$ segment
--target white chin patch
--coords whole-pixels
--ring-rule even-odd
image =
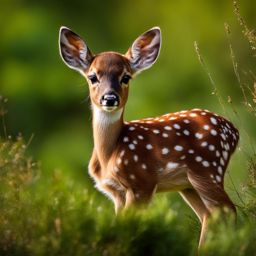
[[[112,107],[106,106],[102,106],[102,108],[104,111],[111,112],[117,109],[117,106],[110,106]]]

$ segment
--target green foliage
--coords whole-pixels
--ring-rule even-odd
[[[25,155],[26,146],[20,137],[16,141],[6,140],[0,142],[1,167],[0,180],[1,185],[0,190],[1,211],[0,218],[0,255],[119,255],[195,255],[199,226],[195,221],[191,222],[181,211],[181,207],[170,206],[170,198],[165,196],[159,197],[146,209],[132,209],[115,218],[112,204],[106,200],[99,198],[92,188],[86,188],[58,169],[45,182],[38,165]],[[255,255],[256,223],[255,210],[256,186],[254,177],[244,187],[242,197],[245,203],[241,209],[236,226],[232,218],[223,222],[223,215],[216,215],[211,221],[206,243],[202,250],[200,255]],[[253,170],[255,175],[255,170],[254,165]]]
[[[209,225],[209,229],[206,242],[201,251],[200,250],[200,255],[205,255],[209,256],[214,255],[234,255],[238,256],[251,255],[256,255],[255,249],[256,231],[256,200],[255,202],[256,194],[256,184],[255,180],[256,168],[256,162],[255,157],[249,160],[249,174],[248,181],[244,184],[239,184],[243,187],[240,193],[241,201],[241,206],[237,209],[239,209],[239,214],[235,223],[233,218],[225,218],[223,222],[223,215],[219,213],[216,213],[211,220]]]
[[[244,214],[253,219],[256,221],[256,175],[256,159],[254,154],[253,157],[247,162],[249,163],[248,167],[249,171],[248,182],[242,188],[243,193],[244,197],[243,202],[243,210]]]
[[[25,156],[25,146],[20,138],[15,141],[9,140],[0,142],[1,164],[1,174],[0,179],[1,185],[0,196],[1,204],[0,227],[0,255],[141,255],[145,253],[149,255],[189,255],[189,248],[182,245],[189,242],[189,227],[183,227],[179,224],[176,212],[171,210],[167,198],[163,198],[152,203],[149,209],[144,209],[135,211],[131,210],[116,218],[113,214],[113,206],[105,200],[100,201],[92,192],[80,185],[60,171],[55,171],[49,178],[47,183],[43,182],[36,164]]]
[[[206,256],[215,255],[222,255],[220,256],[231,255],[241,256],[248,255],[256,255],[255,250],[256,228],[256,224],[255,219],[245,218],[240,217],[235,225],[233,220],[226,221],[226,223],[223,222],[223,217],[221,215],[212,220],[209,226],[209,230],[206,243],[205,244],[200,252],[200,255],[208,255]]]

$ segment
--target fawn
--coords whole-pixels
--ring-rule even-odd
[[[65,64],[81,73],[88,81],[93,117],[93,131],[94,147],[89,165],[89,173],[96,183],[96,187],[110,198],[114,203],[116,213],[133,204],[149,202],[154,193],[165,191],[177,191],[197,215],[202,225],[199,246],[204,242],[206,232],[207,221],[214,209],[222,209],[226,207],[236,213],[235,207],[225,191],[223,183],[225,171],[231,156],[237,145],[239,138],[239,133],[232,123],[220,116],[205,110],[195,109],[166,114],[158,117],[141,119],[124,123],[123,117],[124,109],[128,98],[129,82],[136,74],[152,66],[158,57],[161,45],[161,28],[155,27],[140,35],[124,55],[116,52],[105,52],[94,55],[89,49],[86,43],[76,34],[66,27],[61,27],[59,40],[60,54]]]

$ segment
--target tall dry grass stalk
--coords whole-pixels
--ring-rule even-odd
[[[224,23],[224,27],[228,42],[229,52],[233,70],[237,83],[241,92],[242,98],[241,103],[234,104],[234,102],[229,94],[226,101],[220,93],[218,87],[202,55],[201,51],[197,42],[194,42],[194,48],[200,64],[206,73],[213,88],[212,94],[216,96],[224,114],[228,116],[227,106],[229,106],[232,112],[240,131],[242,134],[242,142],[239,147],[239,151],[244,154],[247,160],[248,180],[247,184],[242,185],[243,189],[242,190],[236,187],[229,171],[228,173],[229,179],[240,205],[240,209],[244,212],[249,211],[256,215],[256,207],[250,207],[255,203],[252,198],[252,194],[256,196],[256,184],[255,180],[256,174],[256,155],[255,144],[245,126],[240,109],[240,105],[255,118],[256,114],[256,76],[253,70],[244,71],[239,65],[239,60],[237,60],[231,37],[231,29],[228,23]],[[234,12],[239,23],[242,28],[242,32],[246,40],[248,41],[253,59],[256,55],[256,33],[254,29],[250,29],[245,20],[241,15],[240,8],[238,1],[233,1]],[[250,143],[245,143],[246,140]]]

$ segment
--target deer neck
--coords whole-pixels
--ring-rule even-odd
[[[116,149],[116,144],[121,132],[123,125],[123,109],[118,110],[113,112],[107,112],[102,110],[96,106],[93,106],[93,127],[94,149],[96,152],[99,161],[102,167],[106,167],[115,147]]]

